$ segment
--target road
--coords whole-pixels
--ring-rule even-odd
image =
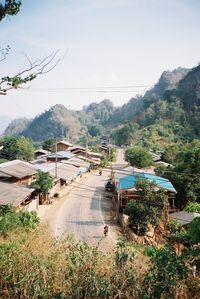
[[[95,245],[100,241],[100,249],[112,250],[116,245],[117,240],[119,236],[119,228],[116,222],[111,215],[111,204],[110,199],[104,197],[104,186],[108,179],[108,172],[103,172],[102,177],[97,173],[90,174],[86,179],[81,182],[72,183],[74,187],[64,199],[63,202],[58,211],[54,227],[54,235],[57,237],[62,237],[68,234],[73,234],[76,240],[80,240],[85,241],[90,244]],[[109,227],[109,232],[106,238],[103,233],[103,228],[106,223]]]
[[[50,206],[44,207],[46,209],[41,216],[43,222],[48,222],[51,231],[55,237],[60,238],[66,237],[68,234],[72,234],[77,241],[81,240],[93,245],[99,244],[100,249],[107,251],[113,250],[115,247],[120,234],[120,227],[118,226],[111,208],[111,200],[106,195],[104,189],[110,173],[110,169],[104,169],[101,177],[96,171],[89,174],[84,178],[79,181],[73,183],[69,192],[63,196],[64,197]],[[112,165],[114,169],[124,166],[123,154],[123,150],[119,149],[118,153],[117,162]],[[103,229],[106,223],[109,227],[109,234],[104,238]]]

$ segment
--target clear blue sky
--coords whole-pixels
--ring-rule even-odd
[[[24,0],[21,11],[17,16],[4,19],[0,24],[0,43],[2,47],[8,44],[13,48],[7,60],[1,63],[0,77],[9,74],[14,74],[27,64],[23,53],[27,54],[32,60],[43,57],[53,50],[60,49],[62,53],[67,52],[64,59],[60,63],[52,72],[40,77],[31,83],[29,90],[12,91],[5,97],[1,96],[1,108],[0,115],[5,114],[13,117],[24,116],[34,116],[53,105],[59,102],[72,109],[79,109],[93,101],[99,101],[109,97],[117,106],[126,102],[134,95],[144,91],[144,89],[136,88],[132,90],[128,89],[124,92],[96,92],[47,92],[48,88],[120,86],[137,85],[154,85],[163,71],[167,69],[171,70],[179,66],[190,67],[197,65],[200,60],[200,41],[199,37],[200,21],[199,15],[200,11],[200,1],[190,0],[56,0]],[[41,92],[33,88],[45,88]]]

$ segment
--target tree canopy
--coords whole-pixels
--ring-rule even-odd
[[[40,192],[48,193],[49,191],[53,186],[53,179],[49,173],[41,171],[38,171],[35,182],[32,183],[33,188],[37,189]]]
[[[4,136],[6,137],[1,138],[0,140],[0,144],[2,147],[1,151],[0,152],[0,158],[2,159],[11,160],[18,159],[22,160],[29,161],[34,159],[34,148],[32,143],[29,139],[22,136],[20,137]]]
[[[20,10],[20,9],[22,2],[18,0],[5,0],[4,3],[0,3],[0,21],[8,15],[13,16],[17,14]]]
[[[167,196],[163,190],[156,190],[156,185],[147,181],[148,180],[142,180],[138,179],[136,186],[136,192],[139,197],[139,200],[133,200],[129,201],[128,205],[124,212],[129,216],[129,222],[134,229],[137,234],[142,235],[146,233],[149,224],[154,226],[158,225],[162,215],[163,210],[167,203]]]
[[[149,166],[153,164],[152,158],[150,154],[145,148],[139,147],[131,147],[127,149],[126,148],[125,155],[125,160],[131,164],[131,166],[139,167],[141,168]]]

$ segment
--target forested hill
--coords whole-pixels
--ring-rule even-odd
[[[22,119],[16,120],[9,125],[5,132],[6,135],[23,135],[30,138],[34,141],[42,141],[54,137],[67,137],[74,141],[78,141],[87,131],[92,138],[95,138],[111,132],[112,138],[117,144],[132,143],[132,141],[144,144],[149,143],[164,146],[173,142],[186,139],[190,140],[200,136],[200,127],[199,123],[200,115],[200,66],[190,69],[178,68],[171,72],[167,71],[163,72],[157,84],[142,97],[133,98],[127,103],[119,107],[114,107],[112,102],[106,99],[98,103],[92,103],[79,111],[68,110],[65,106],[58,104],[31,120]]]
[[[143,145],[151,148],[158,149],[162,148],[170,144],[180,142],[187,140],[189,141],[200,137],[200,65],[191,70],[179,68],[171,72],[167,71],[162,74],[157,84],[141,98],[139,107],[134,113],[132,119],[119,124],[112,132],[112,139],[118,144],[130,143]],[[126,110],[122,113],[126,116]],[[129,111],[127,111],[128,116]]]

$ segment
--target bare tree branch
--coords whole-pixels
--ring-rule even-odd
[[[27,55],[28,54],[24,54],[28,63],[28,67],[17,73],[16,75],[12,76],[6,76],[0,79],[0,95],[6,95],[8,90],[13,89],[17,89],[21,87],[22,87],[22,85],[27,83],[33,80],[39,75],[45,74],[49,72],[54,69],[63,58],[65,54],[61,57],[57,58],[58,54],[60,50],[55,50],[57,51],[54,51],[49,55],[42,59],[37,60],[33,62],[30,59]]]

